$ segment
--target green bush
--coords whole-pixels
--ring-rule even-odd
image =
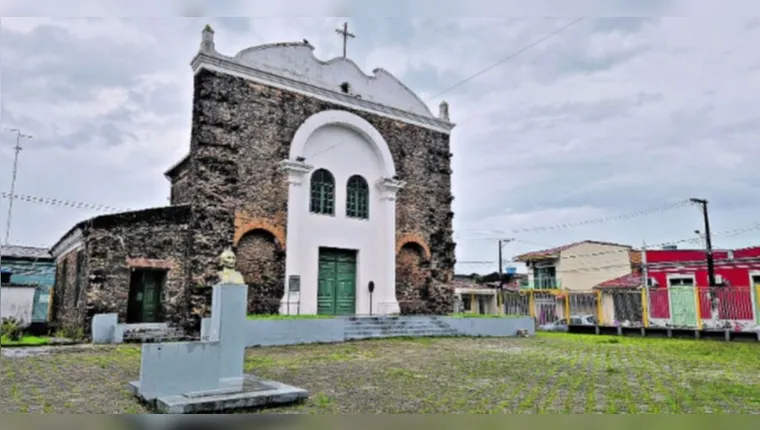
[[[6,338],[10,341],[19,341],[22,339],[24,332],[24,327],[21,321],[13,317],[5,317],[0,322],[0,337]]]
[[[62,325],[55,333],[55,337],[69,339],[76,341],[84,339],[84,330],[80,327],[76,327],[69,325]]]

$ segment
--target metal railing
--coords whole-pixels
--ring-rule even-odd
[[[542,278],[535,278],[521,281],[519,285],[520,289],[536,289],[540,290],[561,289],[562,287],[561,281],[559,279],[551,277],[546,277]]]
[[[710,330],[728,330],[737,332],[760,331],[760,285],[749,287],[654,287],[647,289],[611,289],[587,291],[570,291],[555,289],[529,289],[516,292],[504,292],[501,301],[503,314],[532,316],[541,330],[566,330],[568,325],[577,325],[611,327],[641,327]]]

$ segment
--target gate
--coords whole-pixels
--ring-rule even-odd
[[[672,286],[668,288],[671,308],[671,319],[673,326],[679,327],[698,328],[695,288],[688,286]]]

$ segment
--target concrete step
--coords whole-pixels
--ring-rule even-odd
[[[445,329],[449,327],[444,327],[435,325],[423,324],[409,324],[407,325],[351,325],[346,327],[346,329],[356,328],[357,329],[383,330],[392,329],[417,329],[422,328],[441,329]]]
[[[445,332],[405,332],[383,333],[368,333],[346,334],[344,339],[351,340],[356,340],[378,338],[407,337],[451,337],[460,335],[456,332]]]
[[[412,316],[406,317],[372,317],[363,316],[359,317],[342,317],[348,321],[360,323],[363,322],[421,322],[442,321],[437,317],[416,317]]]
[[[442,321],[416,320],[397,320],[393,321],[371,320],[365,321],[347,321],[345,325],[421,325],[419,324],[428,325],[446,325],[446,323]]]
[[[356,327],[346,328],[343,332],[401,332],[424,331],[447,331],[452,330],[448,328],[434,327],[425,327],[421,326],[419,327],[387,327],[383,328],[363,327]]]
[[[123,334],[123,341],[126,343],[148,343],[167,342],[185,340],[189,338],[182,329],[177,327],[161,328],[146,328],[142,327],[134,328],[126,327]]]
[[[415,334],[423,334],[428,333],[432,334],[441,333],[458,333],[453,330],[417,329],[414,330],[348,330],[344,331],[344,335],[352,335],[375,334],[397,334],[401,335],[408,334],[410,335]]]
[[[429,324],[394,324],[392,325],[388,324],[384,325],[378,324],[364,324],[362,325],[347,325],[346,329],[352,328],[367,329],[412,329],[423,328],[446,329],[450,326],[444,326]]]

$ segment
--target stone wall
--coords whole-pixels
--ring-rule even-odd
[[[425,288],[431,281],[431,272],[429,268],[429,262],[425,257],[424,251],[420,245],[413,243],[407,243],[400,248],[397,252],[396,259],[396,293],[402,315],[421,315],[428,314],[428,310],[425,302],[423,299],[423,293]]]
[[[190,189],[188,179],[189,161],[187,158],[181,161],[168,172],[167,175],[171,183],[170,194],[170,201],[171,205],[177,205],[188,204],[191,199],[189,193]]]
[[[170,203],[173,205],[179,205],[186,204],[190,202],[189,188],[189,184],[187,179],[187,175],[182,175],[173,182],[171,186]]]
[[[455,260],[452,233],[451,155],[448,135],[364,112],[351,110],[317,99],[251,82],[240,78],[203,70],[195,76],[188,193],[193,210],[190,225],[191,283],[208,285],[215,280],[216,258],[221,250],[232,245],[235,235],[235,213],[244,213],[249,217],[263,220],[278,229],[286,229],[288,191],[285,176],[277,164],[288,157],[290,143],[297,129],[308,117],[323,110],[340,109],[351,111],[369,122],[382,134],[388,143],[396,165],[399,178],[408,184],[397,196],[397,232],[420,234],[431,250],[430,269],[433,283],[444,283],[452,279]],[[281,292],[267,289],[252,295],[253,302],[266,302],[276,299]],[[207,312],[208,300],[201,294],[195,294],[192,299],[194,306]],[[284,273],[284,268],[279,268],[273,272]],[[244,273],[249,268],[239,267]]]
[[[186,278],[187,222],[189,218],[189,206],[183,205],[101,216],[79,224],[83,231],[83,247],[58,259],[57,274],[62,275],[66,264],[66,283],[57,279],[54,294],[56,324],[80,327],[89,327],[91,318],[96,314],[107,313],[117,313],[121,322],[126,322],[129,293],[131,269],[153,269],[166,271],[166,281],[162,291],[160,319],[185,324],[190,311],[186,299]],[[78,303],[74,305],[76,252],[82,253],[82,283]]]
[[[275,237],[269,232],[257,229],[246,233],[241,237],[236,247],[237,259],[237,265],[249,287],[248,298],[248,314],[273,314],[278,313],[280,300],[284,292],[284,286],[283,281],[285,277],[284,268],[285,252],[275,243]]]
[[[82,249],[75,249],[61,256],[56,262],[56,277],[53,289],[51,323],[58,328],[69,327],[74,328],[82,326],[84,319],[81,311],[83,307],[83,299],[86,295],[86,260]],[[80,274],[77,273],[77,261],[80,257]],[[77,297],[76,291],[78,281],[80,292]]]

